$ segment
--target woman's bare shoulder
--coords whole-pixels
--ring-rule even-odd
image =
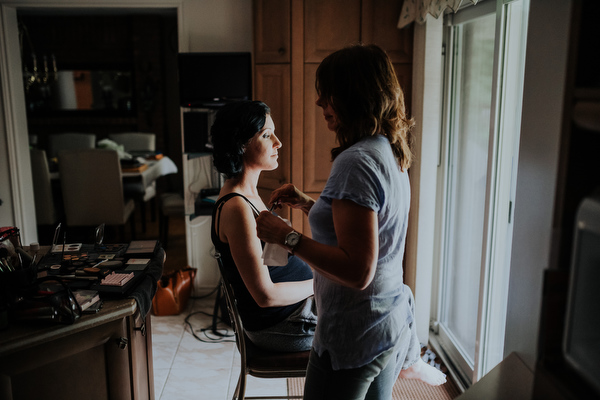
[[[245,198],[240,195],[234,195],[225,201],[220,208],[221,218],[225,221],[240,222],[246,220],[254,220],[254,216],[255,214],[252,207]]]

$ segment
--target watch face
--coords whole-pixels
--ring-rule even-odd
[[[299,242],[300,238],[300,234],[294,231],[291,231],[286,237],[285,244],[292,247],[296,245]]]

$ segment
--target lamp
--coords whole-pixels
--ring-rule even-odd
[[[49,83],[58,81],[58,74],[56,60],[54,53],[51,56],[51,60],[52,74],[50,70],[48,58],[45,54],[43,57],[43,73],[40,74],[37,57],[34,48],[33,44],[30,38],[28,30],[24,23],[19,22],[19,37],[21,56],[23,68],[23,74],[24,84],[26,92],[29,92],[30,88],[35,85],[39,85],[42,92],[50,92]],[[27,61],[24,56],[24,38],[26,41],[31,53],[32,71],[29,70]]]

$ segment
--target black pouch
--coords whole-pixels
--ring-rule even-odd
[[[64,324],[72,324],[82,316],[82,310],[71,290],[62,280],[52,277],[45,277],[38,280],[34,286],[27,291],[21,299],[15,303],[11,310],[11,318],[16,321],[45,322]],[[53,286],[52,290],[48,290],[48,286]]]

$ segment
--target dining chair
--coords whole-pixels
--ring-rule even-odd
[[[101,149],[62,150],[58,158],[59,172],[67,226],[96,226],[102,224],[119,227],[121,234],[121,238],[124,238],[124,226],[129,220],[131,227],[131,238],[135,240],[135,222],[133,214],[135,207],[133,200],[124,198],[121,167],[118,154],[115,150]]]
[[[55,205],[55,198],[52,189],[52,184],[48,162],[45,150],[32,148],[30,151],[30,158],[34,193],[35,209],[37,225],[53,225],[57,223],[59,219],[59,214]]]
[[[246,335],[238,309],[234,291],[232,286],[226,277],[221,258],[217,255],[217,260],[221,276],[221,291],[225,296],[228,313],[235,336],[236,345],[241,357],[239,378],[232,400],[239,400],[249,399],[302,398],[302,396],[245,396],[247,374],[259,378],[294,378],[305,377],[310,351],[292,352],[275,352],[262,349],[253,344]]]
[[[118,144],[123,146],[125,152],[155,152],[156,148],[156,135],[153,133],[131,132],[125,133],[117,133],[109,134],[108,138]],[[146,231],[146,223],[145,219],[146,213],[146,203],[150,200],[151,214],[151,220],[156,222],[156,197],[157,191],[156,182],[154,181],[148,186],[144,187],[137,183],[124,183],[124,191],[127,196],[134,198],[140,208],[142,219],[142,230]]]
[[[58,157],[60,151],[74,149],[92,149],[96,147],[96,135],[87,133],[61,133],[59,134],[53,134],[49,135],[49,144],[48,149],[50,158]]]

